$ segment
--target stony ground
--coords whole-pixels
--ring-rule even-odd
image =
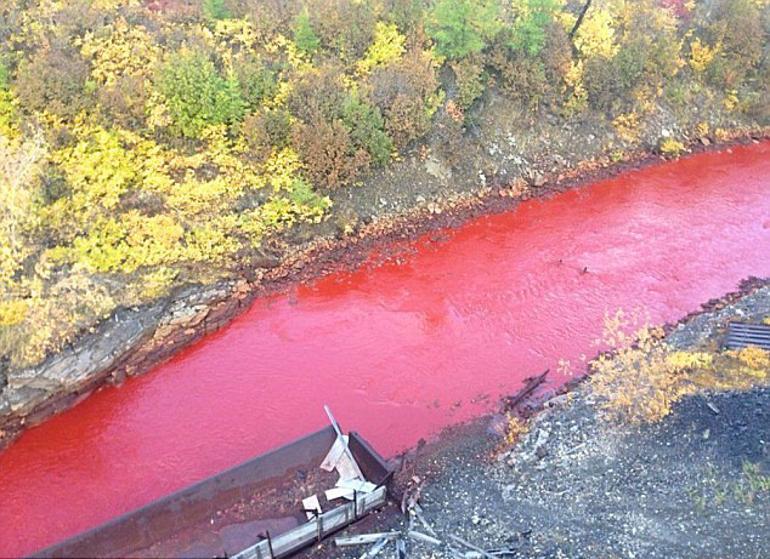
[[[548,558],[607,558],[770,557],[770,395],[770,388],[758,388],[750,392],[697,395],[681,401],[670,416],[658,424],[635,427],[612,425],[599,417],[584,386],[557,399],[531,421],[528,431],[511,450],[481,422],[452,430],[420,454],[401,474],[402,481],[416,474],[425,479],[421,500],[425,518],[444,543],[434,546],[407,539],[407,557],[426,558],[481,557],[462,545],[447,546],[450,533],[491,552],[493,557]],[[760,319],[770,314],[770,287],[766,286],[744,296],[713,304],[708,312],[692,317],[672,330],[669,341],[683,347],[715,345],[719,340],[725,323],[733,317]],[[406,531],[409,524],[393,509],[351,530],[359,533],[394,529]],[[309,555],[332,557],[360,557],[367,548],[344,551],[327,542]],[[394,557],[394,545],[383,556]],[[428,531],[417,521],[413,529]]]

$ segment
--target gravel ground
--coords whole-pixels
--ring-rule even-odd
[[[598,417],[583,385],[566,396],[558,397],[531,421],[529,430],[512,449],[507,449],[486,420],[449,430],[440,440],[421,449],[400,475],[401,485],[415,474],[425,480],[421,501],[426,520],[445,543],[437,547],[407,539],[407,558],[457,558],[446,544],[451,533],[483,549],[509,549],[505,557],[536,558],[610,557],[647,558],[761,558],[770,557],[770,445],[770,388],[758,388],[748,392],[699,395],[680,401],[672,414],[658,424],[635,427],[609,425]],[[735,316],[756,320],[770,315],[770,285],[743,296],[712,303],[710,311],[693,316],[671,330],[670,341],[680,347],[717,345],[728,320]],[[353,528],[351,533],[407,529],[407,523],[395,507]],[[314,557],[361,557],[366,547],[345,551],[328,542],[307,554]],[[378,556],[394,557],[394,545]],[[426,531],[418,522],[415,529]]]

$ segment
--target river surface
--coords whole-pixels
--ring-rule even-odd
[[[258,300],[228,327],[208,337],[146,375],[100,391],[75,408],[25,433],[0,459],[0,557],[29,553],[327,424],[322,405],[329,404],[344,427],[357,430],[389,456],[452,424],[492,410],[499,396],[515,391],[526,377],[557,366],[559,359],[578,361],[581,354],[594,355],[605,312],[642,306],[655,322],[671,321],[699,308],[700,304],[734,289],[747,276],[770,276],[770,142],[649,167],[544,200],[526,202],[510,213],[479,218],[435,241],[427,237],[407,245],[411,249],[398,259],[350,273],[337,273],[281,296]]]

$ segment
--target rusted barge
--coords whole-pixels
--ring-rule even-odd
[[[239,557],[243,559],[256,559],[285,557],[339,529],[343,528],[386,502],[388,485],[393,471],[379,454],[358,434],[350,432],[348,446],[362,473],[377,488],[366,493],[354,493],[352,500],[323,501],[323,513],[309,519],[300,500],[334,485],[335,473],[322,471],[319,467],[338,436],[333,426],[323,429],[116,518],[102,525],[35,553],[33,557],[47,558],[134,557],[181,557],[190,558]]]

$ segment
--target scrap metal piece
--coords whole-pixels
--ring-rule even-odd
[[[448,536],[453,540],[478,553],[483,557],[490,559],[495,559],[495,557],[487,552],[481,548],[455,535],[451,534]]]
[[[337,487],[347,489],[358,492],[365,493],[370,493],[377,489],[377,486],[371,482],[354,479],[340,479],[337,484]]]
[[[350,466],[354,472],[356,478],[365,479],[365,477],[361,471],[347,443],[345,442],[343,434],[339,425],[332,414],[328,405],[324,405],[324,409],[337,435],[338,440],[342,439],[343,442],[344,452],[343,456],[346,456],[349,462],[346,466]],[[340,462],[345,462],[341,460]],[[340,472],[341,476],[342,472]]]
[[[317,495],[313,495],[302,500],[303,509],[306,513],[308,520],[312,520],[322,514],[322,510]]]
[[[334,539],[335,545],[339,547],[350,546],[364,545],[378,542],[383,539],[389,540],[399,535],[399,532],[395,531],[386,532],[354,535],[350,536],[339,536]]]
[[[332,501],[337,499],[344,498],[348,500],[354,500],[355,490],[342,487],[335,487],[325,491],[325,495],[328,501]]]
[[[438,539],[431,536],[418,531],[412,530],[408,530],[408,536],[414,540],[433,545],[438,546],[442,544],[441,540]]]
[[[335,468],[340,459],[345,453],[345,448],[349,442],[349,438],[346,434],[341,437],[337,437],[329,451],[319,467],[325,471],[330,472]]]
[[[385,547],[391,538],[384,538],[372,546],[367,552],[362,555],[359,559],[369,559],[374,557],[378,555]]]

